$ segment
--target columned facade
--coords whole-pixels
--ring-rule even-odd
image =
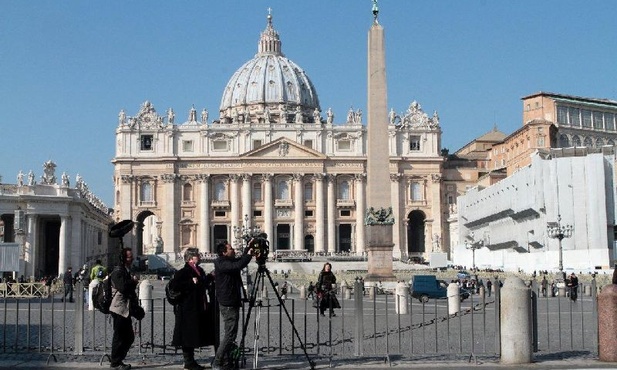
[[[189,247],[196,247],[206,253],[213,252],[216,242],[226,239],[238,244],[233,230],[245,226],[257,227],[267,234],[272,250],[311,251],[318,253],[366,253],[368,240],[364,223],[369,199],[367,175],[368,131],[360,108],[338,113],[321,106],[316,90],[304,70],[283,55],[278,34],[273,25],[272,16],[268,16],[266,29],[262,32],[257,54],[234,74],[223,92],[217,119],[200,121],[193,115],[176,115],[190,118],[185,122],[177,122],[173,110],[158,112],[150,101],[145,101],[133,116],[120,115],[116,131],[116,151],[114,159],[115,220],[145,218],[145,224],[160,225],[162,242],[166,253],[178,253]],[[406,258],[410,249],[405,227],[408,214],[416,210],[436,224],[441,223],[438,183],[423,181],[441,173],[442,158],[440,151],[441,131],[437,114],[427,115],[416,101],[382,118],[388,148],[373,148],[390,164],[373,168],[386,175],[375,184],[376,191],[388,187],[386,203],[392,201],[395,223],[393,239],[396,257]],[[155,240],[157,235],[134,240]],[[148,245],[137,246],[136,250],[148,250]],[[142,232],[157,233],[153,227]],[[411,181],[408,186],[404,179],[423,179]],[[148,223],[148,217],[154,217],[157,221]]]

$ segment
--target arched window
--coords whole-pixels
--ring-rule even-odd
[[[214,200],[219,201],[221,201],[226,200],[226,188],[225,183],[221,180],[215,182],[214,189]]]
[[[144,202],[152,202],[154,201],[153,190],[152,184],[151,184],[147,182],[142,184],[141,189],[141,201]]]
[[[287,180],[280,180],[277,185],[277,199],[289,199],[289,186]]]
[[[183,200],[186,201],[192,201],[193,197],[193,190],[192,185],[187,183],[188,184],[184,184],[183,189]]]
[[[584,143],[583,146],[585,147],[592,148],[593,146],[593,139],[592,141],[591,137],[587,137],[584,139]]]
[[[559,140],[559,145],[561,148],[565,148],[570,147],[570,143],[568,138],[567,135],[563,134],[561,134]]]
[[[580,138],[576,135],[572,137],[572,146],[577,147],[581,147],[581,142]]]
[[[346,181],[341,181],[339,184],[339,195],[338,199],[341,199],[346,200],[350,199],[350,189],[349,182],[345,180]]]
[[[313,199],[313,184],[310,182],[308,182],[304,184],[304,200],[307,201],[312,201]]]
[[[596,148],[601,148],[604,144],[604,140],[601,138],[597,138],[595,145]]]

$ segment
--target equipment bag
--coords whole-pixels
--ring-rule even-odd
[[[103,314],[108,314],[111,312],[109,311],[111,304],[112,300],[111,279],[108,277],[94,287],[92,295],[93,302],[93,306]]]

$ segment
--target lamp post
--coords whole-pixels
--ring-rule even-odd
[[[475,258],[475,253],[476,249],[481,249],[484,245],[484,240],[480,240],[476,241],[475,238],[475,234],[473,231],[468,234],[467,239],[469,240],[465,240],[464,245],[465,243],[465,248],[472,251],[472,270],[476,271]]]
[[[559,265],[558,267],[561,274],[563,277],[563,257],[562,240],[565,238],[571,238],[573,230],[573,225],[561,225],[561,217],[562,216],[558,215],[557,222],[547,222],[547,233],[549,237],[554,239],[558,239],[559,243]]]
[[[249,223],[249,218],[247,214],[245,214],[243,220],[244,221],[242,226],[233,226],[233,230],[236,246],[242,246],[243,241],[247,242],[254,236],[260,233],[261,231],[259,226],[255,226],[251,227]]]

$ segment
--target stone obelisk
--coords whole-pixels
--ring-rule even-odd
[[[366,277],[366,281],[390,281],[396,279],[392,271],[392,261],[393,241],[392,234],[394,220],[392,216],[389,159],[388,128],[387,93],[384,36],[383,28],[378,21],[378,14],[377,1],[373,0],[373,23],[368,34],[368,91],[367,106],[368,114],[367,131],[368,135],[367,162],[367,209],[365,218],[366,236],[366,249],[368,253],[368,273]]]

